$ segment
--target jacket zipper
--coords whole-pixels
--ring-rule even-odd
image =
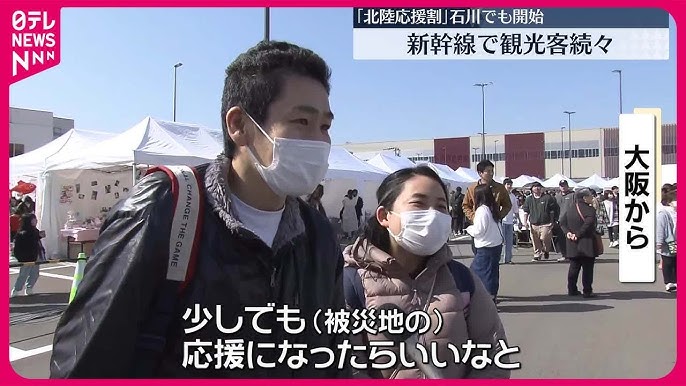
[[[272,267],[272,271],[270,281],[270,285],[273,290],[275,288],[276,280],[277,267]]]

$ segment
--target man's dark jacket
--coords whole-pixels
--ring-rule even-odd
[[[178,301],[176,313],[162,361],[154,376],[161,378],[339,378],[352,376],[348,370],[314,369],[313,357],[301,370],[289,370],[285,360],[279,365],[280,349],[256,350],[257,343],[307,343],[306,356],[313,347],[329,347],[338,355],[337,344],[348,337],[340,335],[318,334],[313,327],[314,314],[319,309],[345,309],[342,281],[343,254],[327,219],[299,199],[288,198],[272,249],[240,223],[231,210],[229,188],[226,180],[230,167],[230,160],[220,156],[216,161],[197,168],[205,185],[204,223],[194,278]],[[136,361],[134,350],[141,324],[146,320],[166,275],[173,202],[170,179],[162,171],[145,177],[133,188],[130,196],[114,206],[102,228],[75,298],[66,310],[57,326],[50,366],[51,378],[130,378]],[[207,354],[214,355],[217,340],[243,339],[246,355],[243,369],[215,368],[216,356],[207,369],[184,368],[184,343],[198,340],[212,344],[204,349]],[[300,309],[307,326],[305,332],[295,335],[288,334],[274,312],[261,316],[259,326],[272,329],[271,335],[261,335],[251,328],[253,313],[244,313],[245,307],[265,307],[269,302]],[[214,315],[201,330],[184,336],[184,328],[191,328],[193,315],[184,321],[182,317],[187,309],[193,310],[197,303]],[[276,368],[247,370],[248,341],[254,342],[253,363],[259,354],[266,361],[276,363]],[[232,328],[239,314],[243,316],[243,328],[236,333],[228,334],[218,331],[215,308],[221,304],[223,328]],[[318,364],[328,359],[317,354]],[[290,349],[286,359],[298,351]]]

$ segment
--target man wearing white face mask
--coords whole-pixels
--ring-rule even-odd
[[[333,118],[329,104],[330,70],[323,59],[311,51],[286,42],[262,42],[239,56],[227,69],[221,107],[225,152],[213,162],[196,168],[205,189],[200,191],[204,201],[196,264],[187,288],[179,296],[172,287],[174,315],[160,315],[155,308],[157,298],[171,290],[163,285],[167,265],[175,190],[165,173],[151,173],[133,188],[131,196],[115,206],[104,226],[76,297],[57,327],[51,367],[51,377],[96,378],[338,378],[351,376],[349,369],[315,369],[313,359],[300,369],[291,369],[286,361],[278,361],[280,350],[260,350],[264,363],[275,363],[275,367],[246,366],[241,369],[225,366],[220,359],[204,368],[188,364],[184,342],[215,342],[233,338],[253,345],[290,343],[327,348],[340,355],[337,346],[347,337],[342,334],[317,333],[311,322],[319,309],[339,310],[345,307],[342,282],[343,260],[340,247],[328,220],[321,213],[296,197],[311,193],[326,175],[330,145],[329,129]],[[160,338],[159,356],[141,359],[141,325],[152,325],[167,317],[172,323]],[[307,321],[304,330],[292,333],[297,324],[279,322],[276,309],[299,309],[299,316]],[[246,307],[271,307],[275,310],[257,315]],[[195,318],[206,319],[209,311],[212,318],[200,329]],[[227,330],[243,320],[239,331],[227,334]],[[183,313],[198,308],[206,314]],[[256,331],[256,325],[271,332]]]

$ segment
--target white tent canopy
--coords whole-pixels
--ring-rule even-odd
[[[596,174],[593,174],[593,175],[582,181],[578,183],[577,184],[578,187],[584,187],[596,190],[598,189],[602,189],[608,181],[604,179]]]
[[[103,141],[84,152],[75,156],[69,161],[57,163],[51,161],[48,166],[48,170],[90,169],[101,169],[118,166],[130,166],[134,164],[147,164],[151,165],[168,164],[174,164],[194,166],[213,160],[222,151],[222,147],[211,133],[209,129],[198,125],[164,121],[148,117],[124,132],[110,139]]]
[[[428,162],[422,162],[417,165],[425,165],[429,167],[436,172],[443,182],[447,185],[449,185],[449,189],[452,190],[457,187],[461,187],[464,191],[472,182],[467,180],[459,175],[453,170],[449,167],[445,165],[432,163]]]
[[[542,183],[542,181],[538,178],[526,175],[522,175],[512,180],[514,181],[513,182],[513,187],[517,188],[521,188],[528,184],[535,182],[539,182]]]
[[[332,145],[329,157],[329,168],[325,177],[327,180],[344,179],[352,179],[362,181],[382,181],[389,173],[361,160],[342,147]]]
[[[563,175],[558,173],[543,182],[542,183],[543,186],[547,188],[559,188],[559,184],[562,180],[566,180],[567,181],[570,188],[575,188],[577,185],[574,181],[568,178]]]
[[[366,162],[373,166],[377,168],[385,171],[391,173],[404,168],[409,168],[417,166],[411,161],[407,158],[398,156],[391,154],[380,153],[375,156],[367,161]]]
[[[24,178],[27,179],[37,180],[46,169],[47,163],[58,164],[66,160],[75,158],[74,156],[87,149],[104,140],[114,137],[116,134],[91,131],[71,129],[66,133],[55,139],[47,144],[27,153],[10,158],[10,183],[14,184],[13,180]]]
[[[467,168],[463,167],[459,167],[459,168],[455,170],[455,172],[466,180],[473,182],[476,182],[480,177],[478,173],[474,170]]]

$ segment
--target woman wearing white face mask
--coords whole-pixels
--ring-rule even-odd
[[[448,344],[458,348],[469,339],[475,342],[493,344],[493,351],[487,355],[495,355],[500,340],[506,341],[505,332],[490,296],[477,276],[465,266],[454,260],[447,243],[451,230],[451,218],[448,214],[448,197],[446,188],[438,175],[428,167],[402,169],[388,176],[381,184],[377,192],[378,207],[375,215],[369,219],[362,236],[343,251],[346,264],[344,283],[346,303],[352,309],[398,307],[406,316],[415,311],[426,312],[430,317],[431,328],[423,334],[414,336],[429,351],[431,344],[435,344],[438,358],[448,363],[447,367],[438,370],[442,378],[509,378],[509,371],[490,366],[480,370],[471,369],[470,363],[461,364]],[[398,361],[397,366],[386,370],[371,370],[357,375],[361,377],[410,379],[425,378],[425,373],[416,367],[405,367]],[[389,341],[382,333],[374,334],[362,332],[352,336],[353,343],[368,346],[369,341]],[[439,322],[435,312],[440,313],[444,328],[434,334]],[[357,362],[364,363],[356,350]],[[399,349],[397,342],[393,349],[397,353]]]
[[[496,303],[496,300],[499,288],[499,263],[504,241],[502,229],[502,225],[498,216],[499,208],[491,191],[491,188],[487,185],[479,185],[474,189],[475,212],[473,225],[469,226],[466,230],[474,239],[476,251],[471,267],[481,279]]]

